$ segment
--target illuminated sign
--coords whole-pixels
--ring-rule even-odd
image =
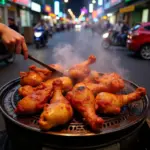
[[[98,0],[98,4],[99,6],[103,5],[103,0]]]
[[[32,2],[31,5],[31,9],[32,11],[41,12],[41,6],[38,4],[34,2]]]
[[[111,6],[109,2],[107,3],[105,3],[104,8],[107,9],[111,7],[109,6]]]
[[[104,9],[107,9],[115,5],[119,4],[122,0],[113,0],[107,1],[105,0],[104,3]]]
[[[92,17],[93,19],[97,17],[97,11],[93,11],[92,13]]]
[[[59,15],[60,11],[60,2],[59,1],[55,1],[54,4],[54,13],[57,15]]]
[[[31,5],[31,0],[10,0],[13,2],[18,4],[23,5],[30,7]]]
[[[124,13],[131,12],[135,10],[135,6],[133,5],[132,5],[125,7],[120,9],[120,11],[119,9],[120,13]]]
[[[93,4],[91,4],[93,3],[89,4],[89,12],[92,13],[94,8]]]
[[[100,15],[103,13],[103,8],[101,6],[98,10],[97,8],[97,14]]]
[[[84,6],[81,10],[82,15],[83,14],[87,14],[88,12],[88,11]]]
[[[0,4],[5,5],[6,4],[6,0],[0,0]]]
[[[52,9],[51,9],[50,5],[44,5],[44,12],[49,13],[50,13]]]
[[[121,2],[121,0],[111,0],[111,5],[113,5],[117,4]]]
[[[60,17],[63,17],[63,13],[61,12],[60,11],[58,16]]]

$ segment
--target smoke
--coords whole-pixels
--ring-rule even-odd
[[[123,66],[121,66],[121,62],[120,58],[115,51],[111,50],[107,50],[103,49],[101,43],[101,39],[100,35],[97,34],[93,35],[92,34],[90,31],[83,31],[75,34],[75,36],[73,40],[73,44],[63,43],[60,44],[56,46],[53,50],[53,58],[55,62],[56,63],[60,64],[66,68],[67,68],[75,64],[77,64],[87,59],[90,54],[94,54],[95,55],[97,59],[96,63],[91,66],[93,70],[98,70],[96,71],[104,73],[109,72],[116,72],[120,74],[122,76],[126,78],[128,77],[128,71],[123,68]],[[66,39],[68,38],[66,37],[65,37]]]

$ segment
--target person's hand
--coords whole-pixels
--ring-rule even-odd
[[[4,25],[4,27],[3,27],[1,32],[0,30],[1,36],[1,38],[4,44],[7,48],[8,50],[12,52],[13,51],[14,51],[18,54],[22,53],[20,52],[23,51],[24,57],[26,60],[28,57],[28,49],[26,44],[25,41],[24,37],[20,34],[15,31]]]

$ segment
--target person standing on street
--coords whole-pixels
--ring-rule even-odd
[[[19,28],[18,27],[15,23],[15,20],[12,18],[8,18],[8,21],[9,27],[17,32],[19,32]]]

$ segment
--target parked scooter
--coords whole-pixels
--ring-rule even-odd
[[[3,61],[7,63],[7,64],[12,63],[15,61],[15,55],[16,57],[15,53],[10,53],[6,48],[2,42],[0,42],[0,61]]]
[[[43,47],[47,44],[48,40],[48,35],[46,33],[45,29],[42,27],[38,27],[40,28],[35,29],[34,34],[34,41],[37,49],[39,49],[42,45]]]
[[[126,45],[126,40],[122,39],[121,40],[121,36],[120,34],[120,39],[116,37],[117,35],[117,33],[115,37],[114,35],[114,31],[113,30],[109,30],[109,31],[103,34],[102,37],[103,38],[102,41],[102,47],[105,49],[109,49],[110,46],[120,46],[125,47]],[[126,34],[125,36],[127,36]]]

